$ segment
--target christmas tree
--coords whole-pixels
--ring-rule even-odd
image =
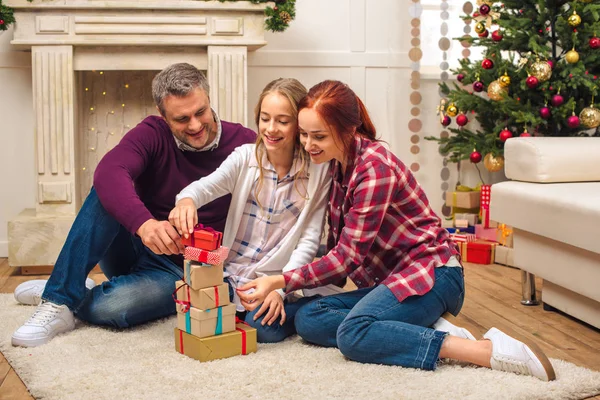
[[[455,39],[466,42],[465,46],[483,46],[483,60],[461,59],[459,68],[452,70],[458,82],[452,84],[452,90],[445,82],[440,85],[443,98],[440,104],[441,123],[454,133],[446,137],[426,137],[439,142],[441,152],[454,162],[467,159],[478,164],[485,155],[485,167],[493,172],[503,168],[503,143],[514,136],[574,136],[587,135],[600,136],[600,109],[594,105],[600,103],[600,3],[596,0],[561,1],[557,0],[507,0],[501,3],[478,0],[477,7],[472,14],[464,16],[465,21],[473,26],[478,37],[468,36]],[[477,119],[479,127],[472,123],[468,119]]]

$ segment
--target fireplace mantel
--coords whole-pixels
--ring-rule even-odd
[[[77,146],[77,72],[93,70],[159,70],[175,62],[189,62],[206,71],[211,87],[211,104],[223,120],[247,124],[247,53],[264,46],[264,4],[253,4],[247,1],[229,2],[185,0],[149,0],[127,1],[74,0],[5,0],[5,4],[13,8],[16,21],[12,43],[17,49],[31,51],[35,124],[35,165],[37,189],[36,209],[25,209],[8,227],[9,249],[9,264],[13,266],[53,265],[81,203],[81,195],[78,191]]]

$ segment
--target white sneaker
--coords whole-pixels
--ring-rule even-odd
[[[44,301],[39,305],[34,313],[27,322],[15,331],[12,336],[12,346],[33,347],[48,343],[52,338],[58,334],[68,332],[74,329],[75,325],[75,320],[73,314],[66,305],[58,305],[48,301]]]
[[[38,305],[41,300],[41,296],[46,286],[47,280],[31,280],[18,285],[14,292],[14,296],[17,302],[26,305]],[[88,289],[92,289],[96,284],[91,278],[87,278],[85,284]]]
[[[450,335],[466,339],[472,340],[476,340],[474,336],[466,329],[455,325],[441,317],[433,324],[432,328],[439,331],[448,332]]]
[[[556,380],[555,372],[551,363],[541,349],[533,343],[526,344],[511,337],[496,328],[491,328],[484,336],[485,339],[489,339],[492,343],[493,349],[490,361],[492,369],[526,375],[532,375],[544,381]]]

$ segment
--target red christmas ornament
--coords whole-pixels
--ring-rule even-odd
[[[490,6],[486,4],[484,4],[480,6],[479,11],[481,15],[488,15],[490,11]]]
[[[600,38],[593,36],[595,37],[590,38],[589,43],[590,48],[595,49],[596,49],[600,48]]]
[[[574,115],[571,115],[567,120],[567,125],[571,128],[573,129],[579,127],[580,123],[580,120],[578,116]]]
[[[539,83],[539,79],[537,77],[533,76],[529,76],[526,81],[527,86],[531,89],[533,89],[537,87]]]
[[[443,117],[442,122],[441,122],[443,126],[448,126],[450,125],[452,121],[450,117],[446,115],[446,116]]]
[[[520,137],[530,137],[532,136],[526,129],[524,132],[520,134]]]
[[[499,30],[493,31],[491,37],[493,41],[498,42],[500,42],[503,38],[502,32]]]
[[[512,133],[507,129],[505,129],[500,132],[499,137],[502,142],[506,142],[508,139],[513,137]]]
[[[544,107],[542,107],[539,112],[542,119],[549,119],[551,116],[551,109],[546,106]]]
[[[482,159],[482,156],[480,152],[474,151],[470,154],[470,161],[475,164],[479,163]]]
[[[473,90],[476,92],[481,92],[483,90],[484,86],[482,82],[481,81],[477,81],[473,83]]]
[[[551,104],[555,107],[558,107],[564,103],[564,99],[562,95],[558,94],[557,94],[553,96],[551,100]]]
[[[0,25],[4,25],[5,21],[2,19],[0,19]]]
[[[461,82],[463,81],[465,76],[463,76],[465,75],[461,73],[457,75],[457,79],[460,83]]]
[[[461,114],[457,116],[456,121],[459,126],[465,126],[469,121],[466,115],[465,115],[461,113]]]
[[[489,32],[486,28],[486,30],[480,34],[478,36],[482,38],[487,38],[489,36]]]
[[[492,60],[486,58],[486,59],[483,60],[481,66],[482,64],[482,68],[486,69],[490,69],[493,68],[494,64]]]
[[[547,60],[547,62],[551,69],[554,69],[554,62],[550,60]]]

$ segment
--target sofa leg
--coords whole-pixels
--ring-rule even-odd
[[[534,306],[539,304],[538,299],[537,301],[536,296],[535,275],[531,274],[526,271],[522,271],[521,275],[522,285],[522,297],[521,304],[528,306]]]

